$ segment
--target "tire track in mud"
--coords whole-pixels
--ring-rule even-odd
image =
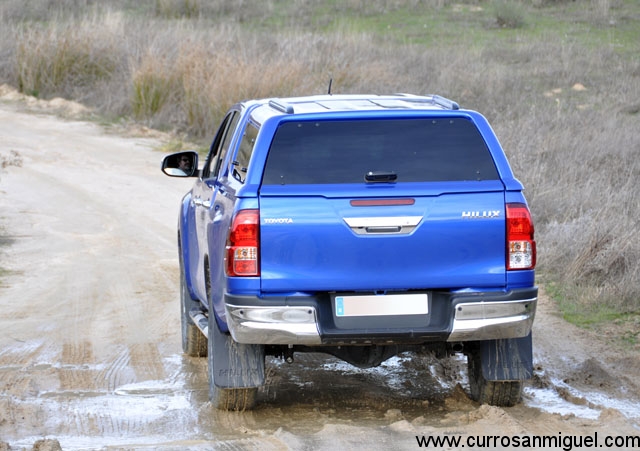
[[[60,391],[92,392],[99,388],[97,384],[96,377],[99,372],[96,368],[96,364],[91,343],[87,341],[82,341],[78,343],[67,343],[63,344],[60,369],[58,370],[60,382]]]
[[[141,343],[130,345],[129,350],[133,369],[136,376],[136,380],[141,382],[148,381],[164,380],[166,376],[162,358],[155,343]]]
[[[101,146],[85,146],[79,139],[75,145],[62,151],[56,150],[59,131],[54,127],[55,139],[42,139],[48,142],[46,151],[30,149],[27,143],[22,146],[26,162],[13,186],[25,207],[24,214],[15,226],[32,223],[33,232],[23,247],[16,248],[20,256],[16,261],[27,278],[35,273],[47,276],[36,284],[18,283],[15,290],[30,299],[47,321],[36,326],[47,328],[43,335],[54,344],[60,334],[60,346],[46,362],[35,374],[33,368],[24,368],[36,361],[42,361],[41,349],[29,353],[19,350],[20,359],[11,361],[15,371],[0,371],[0,383],[13,388],[9,396],[37,396],[42,387],[47,390],[38,407],[33,408],[31,416],[52,418],[46,422],[56,433],[122,435],[146,429],[144,412],[136,419],[135,412],[145,401],[140,394],[126,391],[128,385],[163,379],[165,374],[157,342],[142,342],[149,339],[161,341],[159,334],[166,336],[172,322],[180,326],[174,311],[165,313],[157,293],[177,293],[177,282],[168,277],[172,264],[177,275],[177,262],[169,259],[164,247],[156,248],[168,229],[156,212],[141,222],[138,213],[141,205],[152,203],[158,189],[139,187],[131,191],[133,185],[127,170],[118,174],[120,182],[97,179],[94,175],[109,173],[115,168],[104,159],[112,151],[90,155],[88,150]],[[34,313],[25,304],[11,303],[11,317],[34,321]],[[5,412],[27,410],[12,399],[7,399]],[[34,265],[24,265],[39,254],[45,256]],[[155,275],[154,269],[160,262],[164,271]],[[127,161],[137,160],[134,154],[127,157]],[[140,169],[130,168],[132,175]],[[3,201],[13,203],[5,195]],[[150,405],[152,414],[156,406]]]
[[[117,350],[117,354],[113,357],[109,357],[109,359],[104,370],[99,373],[99,378],[103,383],[103,388],[109,392],[113,392],[120,386],[131,382],[135,379],[129,370],[130,357],[128,347],[124,346],[117,346],[115,349]]]
[[[0,355],[0,384],[2,396],[36,396],[48,387],[56,377],[54,366],[55,362],[56,348],[55,344],[43,343],[40,339],[26,342],[21,342],[6,349]],[[39,374],[38,378],[33,377],[34,373]]]
[[[220,441],[216,443],[216,450],[223,451],[242,451],[259,449],[262,451],[284,451],[292,448],[276,437],[266,439],[264,438],[253,439],[255,438],[248,438],[230,441]]]

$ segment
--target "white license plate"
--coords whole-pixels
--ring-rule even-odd
[[[428,294],[399,294],[395,295],[369,295],[347,296],[336,296],[335,301],[336,317],[363,316],[381,316],[404,315],[423,315],[428,314],[428,304],[429,298]]]

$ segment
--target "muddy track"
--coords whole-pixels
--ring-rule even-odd
[[[378,368],[362,371],[322,354],[297,355],[293,364],[267,359],[268,384],[259,393],[259,404],[254,412],[226,413],[213,410],[207,401],[206,360],[183,357],[180,348],[179,297],[175,229],[179,201],[191,182],[161,176],[156,138],[106,132],[95,124],[53,116],[45,105],[28,106],[6,93],[0,104],[0,159],[19,154],[22,164],[9,164],[0,171],[0,268],[0,442],[10,449],[30,449],[39,438],[56,439],[64,449],[363,449],[417,449],[416,436],[533,435],[638,435],[640,430],[640,359],[637,354],[622,352],[604,341],[563,322],[548,299],[542,296],[534,331],[535,379],[526,387],[524,403],[509,409],[479,406],[468,399],[463,357],[440,362],[428,355],[406,354],[391,359]]]

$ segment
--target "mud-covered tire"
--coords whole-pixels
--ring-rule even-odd
[[[255,406],[257,393],[257,388],[235,388],[231,389],[227,388],[222,388],[215,386],[210,387],[210,400],[213,406],[219,410],[232,411],[242,411],[251,410]]]
[[[524,381],[519,380],[511,381],[487,381],[482,374],[482,364],[479,352],[473,352],[467,356],[468,362],[468,377],[469,381],[471,398],[481,404],[487,404],[500,407],[510,407],[518,404],[521,400]]]
[[[192,357],[207,357],[207,339],[194,323],[189,314],[189,310],[198,308],[199,304],[191,299],[186,283],[185,272],[182,263],[180,266],[180,285],[181,307],[182,348],[184,353]]]
[[[237,349],[238,345],[235,343],[230,335],[221,333],[215,319],[215,315],[212,311],[209,316],[208,365],[209,395],[210,402],[216,409],[230,411],[242,411],[251,410],[255,406],[258,388],[257,387],[227,388],[218,387],[215,382],[216,368],[220,363],[216,364],[216,352],[214,352],[214,346],[219,346],[229,349]]]

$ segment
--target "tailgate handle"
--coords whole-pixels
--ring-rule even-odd
[[[402,227],[398,226],[376,226],[372,227],[366,227],[365,229],[367,233],[399,233],[402,231]]]
[[[422,220],[422,216],[403,216],[401,217],[367,217],[343,218],[346,223],[352,231],[359,235],[374,234],[409,234],[415,229]]]

